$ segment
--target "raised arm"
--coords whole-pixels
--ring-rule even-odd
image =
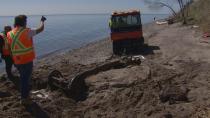
[[[44,16],[42,16],[39,27],[36,29],[36,34],[38,34],[44,30],[44,23],[46,19]]]

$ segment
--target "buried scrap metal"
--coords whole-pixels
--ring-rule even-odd
[[[126,67],[132,65],[140,65],[142,60],[146,59],[141,55],[136,55],[138,56],[130,56],[124,57],[103,63],[95,67],[88,70],[82,72],[78,74],[74,77],[69,79],[65,79],[60,71],[56,70],[53,71],[49,74],[48,79],[48,84],[51,90],[60,89],[64,91],[64,92],[67,96],[72,98],[77,101],[84,100],[86,97],[88,88],[86,84],[85,83],[85,78],[87,78],[89,76],[97,74],[101,72],[106,71],[112,69],[118,69]]]

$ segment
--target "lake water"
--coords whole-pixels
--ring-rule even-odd
[[[93,42],[109,36],[110,31],[108,26],[108,22],[110,15],[108,14],[103,14],[99,15],[52,15],[46,16],[47,19],[44,32],[41,33],[34,37],[35,49],[37,54],[37,58],[59,50],[66,49],[73,49],[78,48],[87,44],[91,42]],[[168,17],[168,15],[142,15],[142,23],[145,24],[153,21],[154,16],[158,19],[160,19]],[[39,25],[39,21],[41,16],[28,16],[28,27],[35,28]],[[0,17],[0,29],[4,29],[3,28],[4,25],[13,25],[14,17],[10,16],[7,17]]]

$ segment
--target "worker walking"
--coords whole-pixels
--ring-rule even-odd
[[[4,30],[0,35],[0,45],[1,49],[0,47],[1,56],[5,61],[6,66],[5,64],[7,76],[11,81],[13,79],[12,68],[13,62],[12,58],[10,54],[8,43],[7,37],[7,33],[12,30],[11,26],[6,26],[5,25]]]
[[[40,23],[40,25],[38,28],[34,29],[27,28],[27,16],[25,15],[18,15],[20,16],[16,16],[14,20],[14,29],[11,31],[7,33],[8,42],[9,44],[12,56],[15,66],[18,70],[20,75],[21,85],[21,102],[23,105],[27,105],[31,103],[30,96],[29,97],[30,89],[29,85],[32,73],[33,65],[33,61],[35,58],[35,53],[34,49],[33,40],[32,38],[37,34],[38,34],[44,30],[44,22],[46,19],[46,18],[42,16]]]

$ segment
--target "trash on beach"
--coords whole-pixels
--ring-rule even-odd
[[[44,91],[46,90],[38,90],[36,91],[32,91],[32,95],[33,94],[39,98],[43,99],[47,99],[49,96],[47,92]]]
[[[138,58],[143,60],[147,59],[143,56],[141,55],[135,55],[137,56],[133,56],[133,58]]]
[[[199,28],[199,26],[197,25],[193,25],[192,28]]]
[[[145,57],[141,55],[136,55],[134,56],[128,56],[122,57],[122,60],[124,60],[124,62],[128,64],[129,66],[129,64],[132,65],[137,65],[141,64],[141,61],[146,59],[145,58]]]
[[[157,26],[158,25],[161,25],[168,24],[168,21],[156,21]]]

